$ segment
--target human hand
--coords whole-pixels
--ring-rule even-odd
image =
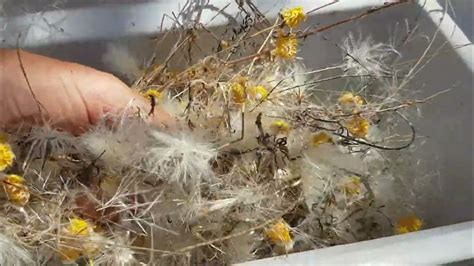
[[[137,113],[137,107],[146,115],[151,108],[149,102],[144,98],[131,90],[117,78],[112,75],[78,64],[67,62],[29,53],[24,51],[19,51],[21,64],[16,50],[0,49],[0,127],[6,129],[12,128],[22,125],[26,126],[48,124],[57,129],[68,131],[76,135],[82,133],[95,124],[106,114],[118,114],[126,110]],[[162,127],[169,127],[172,123],[171,117],[159,108],[155,108],[151,118],[152,123]],[[23,74],[22,65],[27,77]]]

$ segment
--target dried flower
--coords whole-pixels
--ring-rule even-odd
[[[2,171],[13,164],[13,159],[14,161],[15,156],[11,149],[10,145],[9,145],[5,143],[0,143],[0,171]]]
[[[402,234],[417,231],[422,227],[423,223],[418,217],[414,215],[410,215],[410,216],[403,217],[397,220],[395,229],[398,234]]]
[[[291,28],[297,27],[302,21],[306,20],[306,16],[304,12],[303,11],[302,7],[298,6],[298,7],[282,10],[281,15],[284,21],[285,25],[286,25]]]
[[[147,157],[147,162],[150,172],[154,172],[172,182],[178,182],[184,184],[191,181],[193,183],[201,182],[200,179],[212,179],[214,176],[209,163],[216,156],[216,152],[210,144],[197,142],[190,136],[186,134],[181,134],[177,136],[173,136],[159,131],[150,132],[154,139],[154,144],[150,148]]]
[[[230,87],[230,91],[233,102],[238,103],[244,103],[246,99],[247,77],[239,75],[237,77],[233,78],[233,79],[229,86]]]
[[[265,230],[265,235],[272,243],[285,248],[287,251],[292,249],[293,245],[293,241],[291,237],[289,227],[287,223],[282,219],[279,219],[278,221]]]
[[[288,36],[281,36],[276,39],[275,47],[272,51],[272,54],[277,57],[280,57],[286,59],[291,59],[295,57],[297,52],[298,44],[297,40],[294,35],[290,35]]]
[[[91,256],[98,251],[99,246],[91,241],[91,237],[93,236],[94,232],[94,228],[88,221],[78,218],[71,218],[67,227],[63,228],[62,233],[65,236],[62,240],[59,249],[60,254],[63,261],[75,261],[83,255]]]
[[[370,124],[367,120],[362,118],[358,116],[354,116],[348,123],[347,121],[346,127],[347,129],[353,136],[361,138],[365,138],[367,136]]]
[[[271,133],[274,135],[278,135],[281,134],[286,135],[289,133],[290,129],[289,125],[285,122],[281,120],[277,120],[277,121],[272,122],[270,126]]]
[[[340,97],[338,100],[339,104],[348,105],[353,105],[360,106],[365,104],[365,101],[361,96],[357,95],[352,94],[354,93],[348,92],[344,92]]]
[[[268,96],[268,92],[264,86],[262,85],[256,85],[258,86],[253,86],[249,88],[249,95],[256,100],[266,100],[267,96]]]
[[[343,188],[346,195],[350,196],[354,196],[360,194],[360,186],[361,182],[359,177],[353,176],[350,177],[348,182],[344,184]]]
[[[64,230],[70,235],[80,235],[84,236],[89,235],[90,231],[92,228],[87,221],[78,218],[74,218],[72,219],[71,219],[69,224],[67,228]]]
[[[319,132],[315,134],[314,134],[312,138],[312,144],[315,148],[316,147],[322,144],[327,143],[332,143],[332,138],[327,133],[323,132]]]
[[[154,89],[149,89],[141,95],[145,96],[144,97],[151,101],[152,99],[153,98],[154,98],[156,102],[157,100],[161,99],[161,94],[158,90]]]
[[[342,44],[342,49],[344,52],[344,72],[348,75],[373,75],[377,76],[390,73],[390,69],[387,65],[387,58],[393,55],[399,55],[398,51],[394,49],[391,45],[381,43],[377,43],[370,37],[363,37],[361,34],[357,39],[351,32]]]
[[[235,82],[234,82],[230,84],[230,90],[233,102],[236,103],[240,103],[238,104],[244,103],[246,98],[245,93],[245,87],[239,83]]]
[[[23,177],[17,175],[11,174],[12,175],[7,175],[4,181],[3,180],[3,185],[5,192],[7,195],[9,200],[13,203],[20,206],[24,206],[28,201],[30,197],[29,189],[24,185],[24,181]]]
[[[237,75],[233,80],[233,82],[237,83],[243,86],[243,87],[247,87],[247,85],[248,77],[246,76]]]
[[[229,47],[229,43],[227,41],[223,40],[221,40],[220,44],[223,49],[225,49]]]

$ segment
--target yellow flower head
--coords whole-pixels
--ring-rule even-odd
[[[245,87],[239,83],[235,82],[234,82],[230,84],[230,90],[232,99],[234,103],[240,103],[238,104],[244,103],[246,98],[245,91]]]
[[[262,101],[260,100],[266,100],[267,96],[268,96],[268,92],[265,87],[261,85],[257,85],[249,88],[249,95],[256,100]]]
[[[223,40],[222,39],[220,43],[222,48],[225,49],[229,47],[229,43],[227,41]]]
[[[162,95],[161,94],[158,90],[154,89],[149,89],[141,95],[145,96],[144,97],[151,101],[152,99],[153,97],[156,101],[160,100]]]
[[[344,184],[343,188],[346,195],[350,196],[354,196],[360,194],[360,186],[361,182],[359,177],[353,176],[354,177],[349,177],[349,181],[348,182]]]
[[[90,238],[94,232],[94,227],[90,223],[85,220],[78,218],[72,218],[67,226],[63,230],[63,235],[65,236],[62,240],[59,247],[59,252],[63,261],[69,261],[73,262],[83,255],[91,255],[95,253],[99,247],[98,245],[93,243],[90,240]]]
[[[275,223],[265,230],[265,236],[274,244],[284,247],[288,250],[292,248],[293,244],[293,241],[291,237],[289,227],[287,223],[282,219],[280,219]]]
[[[327,143],[332,143],[332,138],[327,133],[323,132],[319,132],[315,134],[314,134],[312,138],[312,144],[315,148],[316,147],[322,144]]]
[[[349,132],[350,133],[354,136],[356,137],[363,138],[367,137],[367,136],[369,129],[370,124],[367,120],[357,116],[354,116],[350,121],[346,123],[346,127]]]
[[[298,42],[294,35],[289,35],[291,36],[281,36],[276,39],[275,48],[271,51],[274,56],[286,59],[291,59],[295,58],[296,54],[297,54]]]
[[[365,100],[360,96],[358,95],[354,95],[354,94],[350,92],[346,92],[342,94],[338,100],[339,104],[346,105],[352,105],[361,106],[365,104]]]
[[[89,235],[93,228],[88,222],[82,219],[76,218],[72,218],[70,221],[68,226],[66,227],[65,232],[69,235],[74,235],[79,236],[77,235],[85,236]]]
[[[14,161],[15,156],[11,149],[10,145],[9,145],[5,143],[0,143],[0,171],[2,171],[13,164],[13,159]]]
[[[403,217],[399,219],[396,223],[396,227],[395,227],[397,234],[401,234],[418,231],[418,230],[422,227],[423,223],[419,218],[414,215],[410,215],[410,216]]]
[[[237,75],[234,79],[233,77],[233,82],[237,83],[244,87],[248,87],[247,86],[248,77],[239,75]]]
[[[281,120],[277,120],[277,121],[272,122],[270,126],[271,134],[276,135],[282,134],[286,135],[289,133],[290,129],[289,125],[285,122]]]
[[[240,104],[245,102],[246,98],[247,78],[248,77],[238,75],[237,77],[233,78],[232,82],[230,82],[229,86],[232,99],[234,103],[236,103]]]
[[[306,20],[306,16],[304,12],[303,11],[302,7],[299,6],[294,8],[286,9],[281,12],[281,15],[284,21],[285,25],[286,25],[291,28],[297,27],[302,21]]]
[[[24,185],[24,181],[23,177],[17,175],[11,174],[12,175],[7,175],[4,181],[3,180],[3,185],[5,192],[8,197],[9,200],[13,203],[20,206],[24,206],[28,201],[30,197],[30,194],[28,188]]]

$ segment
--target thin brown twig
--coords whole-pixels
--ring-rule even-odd
[[[313,28],[299,34],[296,36],[299,38],[305,39],[311,35],[321,32],[322,32],[340,25],[359,19],[363,18],[371,14],[390,7],[409,2],[411,2],[411,0],[398,0],[398,1],[386,4],[382,6],[370,9],[357,15],[353,16],[331,24]]]
[[[285,214],[289,212],[293,209],[300,203],[301,199],[295,201],[295,203],[285,210],[282,211],[281,214],[265,222],[258,225],[245,230],[241,231],[222,237],[213,239],[194,245],[185,247],[177,250],[173,252],[167,254],[163,254],[162,257],[173,255],[176,255],[185,253],[197,248],[210,245],[214,243],[226,240],[240,236],[245,234],[265,227],[279,219]]]
[[[19,63],[21,70],[26,82],[31,95],[37,104],[38,111],[44,123],[45,118],[43,115],[42,108],[47,112],[48,112],[46,108],[44,106],[38,99],[32,87],[26,71],[24,66],[20,51],[20,47],[19,49],[18,45],[16,50]]]

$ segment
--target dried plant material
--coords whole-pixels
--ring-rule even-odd
[[[364,38],[364,36],[360,36],[357,38],[351,33],[345,40],[341,47],[347,52],[344,59],[345,61],[345,72],[349,75],[367,75],[380,76],[391,73],[388,65],[386,65],[386,61],[391,55],[399,53],[393,47],[387,44],[379,43],[375,43],[372,38]]]
[[[266,88],[262,85],[256,85],[258,86],[253,86],[248,89],[248,93],[253,100],[262,101],[266,100],[268,95],[268,92]]]
[[[369,131],[370,124],[366,119],[356,116],[353,117],[353,118],[349,120],[346,124],[346,126],[351,135],[361,138],[366,138]]]
[[[147,167],[149,171],[157,173],[159,177],[175,182],[180,182],[185,183],[191,181],[191,183],[198,182],[202,178],[211,180],[214,176],[209,163],[216,155],[215,151],[207,144],[197,143],[191,138],[184,135],[180,137],[174,137],[165,133],[156,131],[152,133],[155,143],[150,149],[147,160]]]
[[[280,219],[272,225],[267,229],[265,231],[265,236],[274,244],[282,247],[285,248],[286,252],[288,252],[292,250],[294,242],[290,234],[290,230],[288,225],[284,220]]]
[[[273,135],[288,135],[288,134],[290,131],[290,127],[286,122],[281,120],[277,120],[277,121],[272,122],[270,126],[270,131],[272,134]]]
[[[111,43],[106,46],[106,50],[102,57],[102,61],[114,71],[115,71],[126,77],[127,79],[131,80],[135,78],[139,75],[140,71],[140,66],[139,62],[140,60],[130,53],[128,47],[123,44],[117,44]]]
[[[392,3],[328,25],[311,25],[306,28],[299,27],[307,16],[300,7],[283,10],[273,23],[250,1],[231,2],[239,14],[227,14],[225,9],[215,10],[195,1],[188,1],[181,11],[163,19],[171,19],[173,26],[153,40],[157,54],[150,55],[144,66],[123,67],[121,72],[141,72],[131,87],[149,101],[151,112],[145,113],[141,110],[127,110],[121,114],[109,114],[97,125],[78,137],[54,130],[47,125],[33,128],[30,132],[13,134],[0,142],[3,148],[0,159],[4,166],[0,174],[5,193],[1,195],[0,227],[24,254],[38,254],[37,263],[48,264],[55,259],[70,263],[104,265],[132,265],[145,264],[174,265],[229,264],[281,254],[349,243],[392,235],[395,215],[413,204],[407,196],[414,193],[406,187],[398,185],[402,174],[411,166],[392,159],[406,156],[411,146],[415,145],[416,126],[412,122],[411,107],[434,98],[416,100],[414,91],[407,88],[413,79],[412,62],[393,62],[390,58],[400,53],[390,45],[374,42],[370,36],[355,38],[348,33],[342,40],[329,40],[342,50],[343,57],[340,62],[317,69],[305,68],[308,59],[298,55],[298,46],[315,34],[396,5]],[[171,115],[176,124],[174,129],[165,131],[145,122],[157,103]],[[229,20],[226,30],[212,28],[199,20],[203,9]],[[419,229],[421,220],[400,220],[400,232]],[[125,51],[113,51],[110,55],[117,55],[117,63],[136,61]],[[8,176],[15,173],[23,177],[8,181]],[[170,42],[175,42],[168,51],[165,45]]]
[[[160,92],[158,90],[154,89],[148,89],[147,91],[143,93],[143,96],[149,100],[151,101],[153,98],[156,101],[160,100],[162,96]]]
[[[403,217],[398,219],[395,227],[397,234],[402,234],[419,231],[423,225],[423,222],[418,217],[414,215],[410,215],[410,216]]]
[[[312,136],[311,143],[314,147],[317,147],[322,144],[327,143],[332,143],[333,141],[330,135],[325,132],[318,132]]]
[[[276,39],[275,43],[275,47],[272,51],[273,56],[285,59],[291,59],[295,58],[296,55],[298,50],[298,42],[295,35],[290,35],[288,36],[281,36]]]
[[[361,188],[361,183],[360,178],[355,176],[350,176],[352,177],[349,177],[347,182],[343,186],[345,194],[349,196],[355,196],[360,194]]]
[[[94,227],[90,223],[85,220],[78,218],[71,218],[69,223],[62,231],[63,240],[59,243],[58,251],[61,257],[64,262],[73,262],[82,256],[91,257],[98,252],[99,245],[93,242],[94,233]]]
[[[15,241],[10,238],[4,234],[0,234],[0,265],[31,265],[34,263],[30,254],[23,248],[16,245]]]
[[[302,7],[298,6],[299,7],[284,9],[281,13],[281,15],[286,26],[293,28],[297,27],[300,23],[306,20],[306,16],[304,12]]]
[[[242,83],[234,82],[230,84],[230,90],[233,102],[239,104],[244,103],[246,98],[245,87]]]
[[[360,96],[358,95],[354,95],[354,94],[350,92],[346,92],[342,94],[338,100],[339,103],[345,105],[350,105],[361,106],[365,104],[365,103],[364,99]]]
[[[13,174],[9,174],[11,175],[7,175],[3,181],[3,186],[9,200],[13,203],[19,206],[25,206],[28,201],[30,197],[30,193],[28,187],[24,184],[24,180],[23,177]]]
[[[0,171],[2,171],[11,166],[13,163],[15,156],[9,144],[4,143],[0,142]]]

